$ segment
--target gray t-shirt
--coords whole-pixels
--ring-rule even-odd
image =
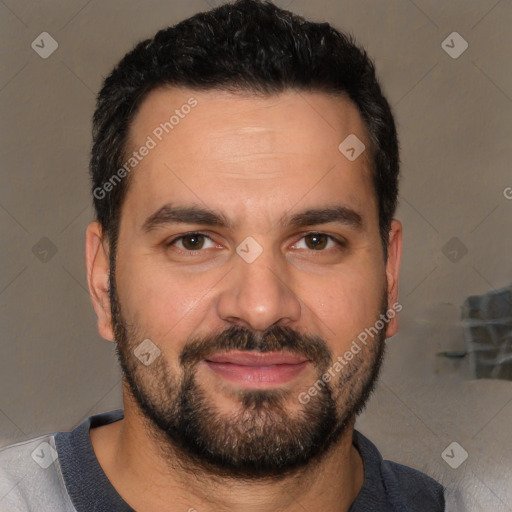
[[[90,428],[118,421],[124,417],[124,411],[120,409],[88,417],[72,431],[45,435],[9,446],[0,451],[0,512],[134,512],[117,492],[104,473],[94,453],[89,434]],[[361,455],[364,466],[364,484],[348,512],[440,512],[445,510],[444,499],[444,488],[433,479],[418,471],[399,464],[384,460],[375,446],[358,431],[354,431],[353,443]]]

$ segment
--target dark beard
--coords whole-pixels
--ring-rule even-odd
[[[188,340],[178,358],[184,374],[181,378],[170,370],[163,356],[159,356],[150,366],[145,366],[134,356],[134,349],[145,337],[123,319],[113,276],[111,270],[110,291],[112,320],[116,341],[116,352],[129,389],[143,414],[148,431],[162,451],[162,455],[172,467],[178,466],[195,473],[201,471],[208,475],[240,479],[283,478],[318,463],[340,438],[357,414],[362,411],[376,383],[384,354],[385,328],[347,364],[343,367],[333,387],[332,382],[319,386],[318,393],[293,413],[285,406],[292,400],[298,401],[297,393],[282,389],[248,390],[241,389],[232,393],[238,407],[229,415],[217,410],[205,390],[196,381],[197,365],[208,355],[219,351],[244,350],[265,352],[285,350],[308,358],[314,364],[319,379],[335,362],[323,338],[300,334],[287,327],[275,326],[260,334],[237,326],[205,337]],[[383,295],[381,313],[387,313],[387,291]]]

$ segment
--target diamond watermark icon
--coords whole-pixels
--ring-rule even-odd
[[[160,349],[149,339],[145,339],[138,345],[134,351],[135,356],[146,366],[150,365],[158,358],[161,353]]]
[[[363,142],[354,134],[350,134],[339,144],[338,149],[349,161],[354,161],[365,151],[365,146]]]
[[[43,469],[47,469],[58,457],[56,450],[47,442],[40,443],[38,446],[31,454],[32,459]]]
[[[468,47],[468,43],[459,33],[454,31],[441,43],[441,46],[446,53],[453,59],[457,59],[459,57],[465,52]]]
[[[458,442],[453,442],[442,452],[441,456],[450,467],[457,469],[468,457],[468,453]]]
[[[52,55],[58,47],[58,43],[48,32],[43,32],[39,34],[31,44],[32,49],[38,54],[41,58],[46,59]]]
[[[468,252],[467,248],[460,239],[456,237],[452,237],[442,248],[443,253],[452,263],[456,263],[460,261]]]
[[[248,263],[251,263],[255,261],[263,251],[262,246],[252,237],[250,236],[246,238],[237,246],[236,251],[242,259]]]
[[[32,252],[41,262],[45,263],[52,259],[57,252],[57,248],[51,240],[46,237],[42,237],[32,248]]]

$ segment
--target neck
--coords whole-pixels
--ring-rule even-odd
[[[147,512],[157,509],[163,512],[185,510],[206,512],[221,511],[267,512],[278,510],[289,512],[308,510],[322,510],[326,512],[346,512],[361,489],[364,477],[362,460],[352,443],[354,420],[350,422],[340,439],[320,461],[290,476],[280,479],[237,480],[233,478],[222,478],[203,471],[190,472],[186,467],[168,460],[169,447],[155,443],[155,436],[148,431],[148,424],[130,394],[124,389],[125,416],[123,420],[90,431],[92,444],[100,464],[112,484],[127,503],[138,512]],[[175,461],[181,457],[176,455]]]

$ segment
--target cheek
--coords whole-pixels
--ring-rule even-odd
[[[385,283],[385,275],[378,272],[375,267],[366,267],[362,269],[350,267],[330,276],[327,286],[318,288],[318,282],[311,283],[310,291],[304,290],[304,297],[308,297],[307,302],[308,307],[314,312],[313,316],[320,319],[319,327],[328,339],[332,340],[331,347],[334,352],[343,352],[357,336],[361,332],[368,327],[374,325],[380,314]]]
[[[134,322],[146,334],[162,341],[167,338],[184,340],[191,333],[185,332],[187,328],[197,316],[204,306],[208,299],[209,280],[207,276],[203,275],[192,276],[170,270],[144,260],[138,261],[134,257],[126,260],[118,267],[116,277],[119,295],[122,305],[123,316],[127,321]]]

